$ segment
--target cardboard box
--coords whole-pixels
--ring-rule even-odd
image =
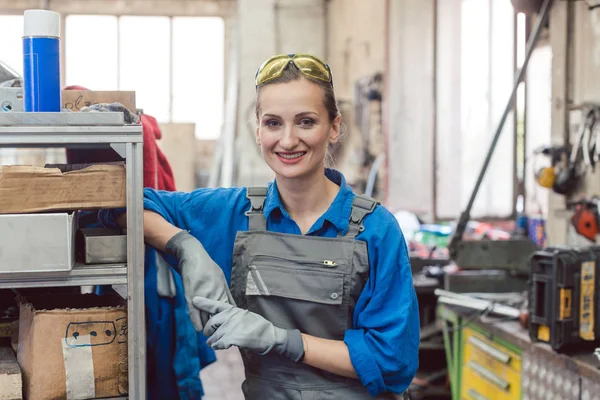
[[[128,388],[127,369],[127,312],[122,299],[117,296],[75,295],[55,295],[32,297],[21,300],[19,327],[18,361],[22,370],[24,395],[26,399],[44,400],[67,399],[86,399],[121,396],[127,393]]]
[[[49,213],[47,214],[16,214],[0,215],[0,252],[1,256],[0,273],[33,272],[68,271],[72,269],[75,259],[75,234],[77,230],[75,213]]]
[[[82,209],[116,208],[126,206],[126,188],[125,167],[116,165],[95,165],[84,169],[63,173],[57,168],[46,168],[30,166],[0,166],[0,214],[9,214]]]
[[[134,114],[136,111],[136,102],[135,91],[91,91],[69,90],[64,90],[61,92],[63,108],[73,111],[80,111],[81,108],[100,103],[109,103],[118,102],[122,104]]]

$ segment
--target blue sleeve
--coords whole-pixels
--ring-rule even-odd
[[[406,242],[395,218],[383,206],[378,206],[373,213],[365,218],[364,223],[365,229],[357,239],[367,241],[370,266],[370,275],[356,306],[354,314],[354,328],[346,331],[344,341],[348,347],[352,363],[360,380],[373,396],[386,391],[401,393],[407,389],[415,375],[418,365],[418,352],[420,337],[420,329],[418,304],[412,280],[412,275]]]
[[[188,230],[190,229],[185,224],[181,217],[181,204],[196,194],[209,189],[199,189],[196,191],[188,193],[186,192],[177,192],[161,191],[149,188],[144,188],[144,209],[157,213],[170,223],[181,229]]]
[[[248,230],[248,220],[245,213],[250,204],[246,197],[246,188],[200,188],[189,193],[156,191],[152,189],[144,189],[144,208],[159,214],[169,222],[181,229],[189,230],[190,234],[200,241],[212,259],[221,267],[228,282],[230,282],[233,246],[237,232]]]
[[[222,269],[228,282],[230,281],[233,246],[238,231],[244,231],[248,229],[248,219],[245,214],[251,204],[246,197],[246,188],[202,188],[189,192],[169,192],[146,188],[144,192],[144,209],[157,213],[174,226],[189,231],[191,235],[200,241],[210,256]],[[124,212],[126,209],[109,209],[100,211],[99,217],[105,227],[116,227],[115,219],[118,214]]]

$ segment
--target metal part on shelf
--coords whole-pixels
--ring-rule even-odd
[[[93,266],[89,265],[75,264],[74,268],[69,271],[63,271],[30,273],[26,272],[18,273],[4,273],[0,274],[0,289],[13,288],[27,288],[60,287],[72,286],[125,284],[127,281],[127,266],[124,264],[109,264]]]
[[[0,147],[18,148],[25,147],[78,147],[82,145],[112,144],[119,143],[125,144],[126,163],[128,167],[126,171],[127,219],[127,264],[88,266],[76,264],[72,271],[56,273],[36,273],[4,274],[0,275],[0,287],[9,288],[121,284],[127,284],[128,292],[128,372],[129,392],[127,398],[134,400],[146,399],[146,355],[144,281],[143,203],[143,178],[142,149],[143,138],[141,125],[91,125],[83,121],[78,126],[54,125],[49,116],[46,125],[32,126],[0,126]],[[78,118],[93,120],[101,113],[82,113]],[[40,113],[37,117],[43,119],[44,115]]]
[[[79,261],[87,265],[94,264],[126,263],[127,259],[127,244],[126,235],[122,233],[120,229],[96,228],[82,228],[77,233],[76,240],[77,256]]]
[[[19,87],[0,87],[0,113],[13,112],[18,112],[23,111],[23,88]]]

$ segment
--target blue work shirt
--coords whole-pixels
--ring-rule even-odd
[[[417,298],[414,290],[407,246],[400,228],[394,216],[383,206],[378,205],[363,221],[364,229],[356,238],[367,243],[370,266],[370,275],[356,305],[353,318],[353,328],[346,331],[344,340],[349,350],[351,361],[360,380],[372,395],[388,391],[400,393],[408,388],[417,370],[420,332]],[[201,242],[212,259],[221,267],[228,282],[231,276],[233,247],[237,231],[248,231],[248,218],[245,214],[251,203],[246,197],[246,188],[201,188],[189,193],[157,191],[152,189],[145,189],[144,207],[159,214],[172,221],[177,227],[187,230]],[[333,238],[348,230],[352,204],[354,194],[342,174],[335,170],[327,169],[326,176],[341,188],[327,211],[311,227],[307,235]],[[264,207],[264,214],[267,220],[267,230],[275,232],[300,235],[301,231],[283,206],[275,181],[269,185]]]

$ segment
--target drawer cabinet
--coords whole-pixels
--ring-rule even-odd
[[[521,355],[470,328],[464,327],[463,334],[461,372],[461,400],[519,400],[521,396]]]

